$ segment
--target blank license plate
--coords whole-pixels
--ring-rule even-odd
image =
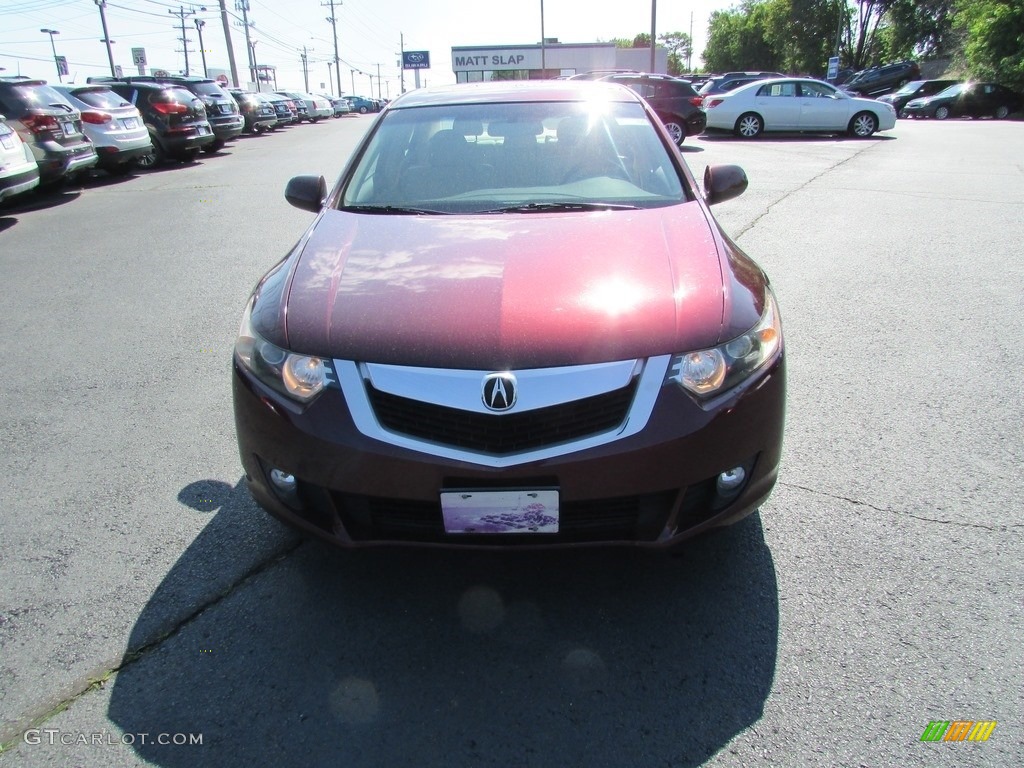
[[[76,131],[75,132],[74,124],[69,122],[61,122],[61,125],[64,135],[69,136],[74,135]]]
[[[442,492],[440,496],[445,532],[451,534],[518,534],[559,533],[559,494],[557,489],[539,489],[485,490],[466,489]]]
[[[136,118],[125,118],[123,121],[123,125],[125,129],[134,129],[138,127],[138,123]]]

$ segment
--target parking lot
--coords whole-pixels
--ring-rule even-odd
[[[3,766],[217,765],[492,766],[993,766],[1024,765],[1024,506],[1020,504],[1024,443],[1024,271],[1019,252],[1024,236],[1024,122],[908,120],[873,138],[687,138],[682,153],[699,179],[706,164],[739,163],[751,179],[745,195],[713,208],[727,232],[769,272],[782,310],[789,358],[786,442],[780,483],[760,514],[665,557],[618,549],[552,553],[339,552],[302,540],[260,511],[248,497],[235,446],[228,372],[241,309],[254,283],[294,243],[313,216],[288,206],[281,194],[290,175],[321,172],[332,180],[373,118],[355,116],[234,142],[217,156],[124,179],[104,178],[0,208],[0,263],[5,278],[0,406],[0,740]],[[988,741],[927,743],[920,736],[932,720],[997,722]]]

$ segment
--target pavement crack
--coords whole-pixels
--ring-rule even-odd
[[[66,688],[63,694],[44,702],[12,722],[0,726],[0,756],[20,743],[26,731],[39,727],[68,708],[76,701],[92,691],[103,688],[108,680],[121,671],[144,658],[179,633],[209,609],[214,607],[247,583],[289,557],[306,541],[299,537],[287,547],[255,565],[218,593],[210,597],[160,635],[137,647],[126,649],[117,662],[109,662],[94,672],[83,676]]]
[[[825,168],[798,186],[788,191],[766,206],[763,211],[745,226],[738,230],[732,238],[736,242],[745,234],[757,226],[761,220],[769,215],[774,207],[786,200],[795,193],[799,192],[836,169],[857,158],[863,153],[871,149],[874,145],[866,146],[847,157]]]
[[[906,511],[902,511],[887,507],[881,507],[868,502],[839,494],[829,493],[794,483],[778,482],[779,486],[803,491],[819,496],[849,503],[856,506],[864,507],[877,512],[914,519],[919,521],[965,528],[973,528],[996,532],[1005,532],[1015,529],[1024,530],[1024,524],[1005,524],[993,525],[949,519],[935,518]]]

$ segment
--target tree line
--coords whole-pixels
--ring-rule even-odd
[[[828,58],[838,54],[841,67],[857,69],[910,58],[917,60],[950,59],[954,69],[968,76],[1024,87],[1024,0],[741,0],[736,7],[710,15],[708,42],[703,54],[704,70],[719,72],[739,70],[776,71],[824,76]],[[675,32],[658,35],[658,42],[668,50],[668,74],[679,75],[690,69],[691,39],[686,33]],[[615,39],[616,46],[627,48],[650,48],[650,35],[642,33],[632,38]]]

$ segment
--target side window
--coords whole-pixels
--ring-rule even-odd
[[[783,97],[794,97],[796,94],[795,83],[777,83],[767,84],[761,87],[758,91],[758,96]]]

